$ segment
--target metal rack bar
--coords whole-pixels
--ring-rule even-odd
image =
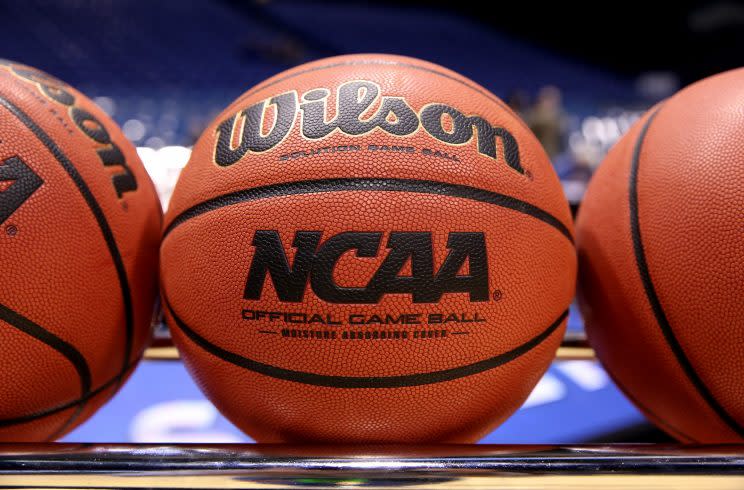
[[[744,446],[709,446],[593,445],[588,446],[488,445],[372,446],[358,447],[267,445],[158,445],[23,444],[0,446],[0,488],[296,488],[301,487],[324,488],[499,488],[744,488]]]

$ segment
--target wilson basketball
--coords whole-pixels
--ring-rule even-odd
[[[0,264],[0,441],[37,441],[57,438],[81,423],[117,391],[140,358],[149,330],[156,288],[157,256],[161,217],[156,193],[134,149],[113,122],[84,95],[60,81],[30,67],[0,60]]]
[[[581,272],[580,297],[590,339],[602,362],[625,393],[656,424],[682,442],[740,442],[744,433],[744,389],[741,384],[744,367],[741,345],[744,340],[744,295],[741,211],[744,207],[744,158],[741,152],[744,135],[744,70],[736,70],[714,76],[691,85],[648,112],[611,150],[589,187],[577,224]]]
[[[166,218],[161,251],[162,290],[173,335],[188,368],[204,392],[229,419],[259,441],[411,442],[416,441],[471,441],[486,433],[519,407],[549,365],[560,342],[574,288],[576,263],[570,212],[558,180],[543,149],[521,120],[490,92],[457,73],[417,59],[383,55],[353,55],[320,60],[291,69],[259,84],[237,99],[205,130],[178,182]]]

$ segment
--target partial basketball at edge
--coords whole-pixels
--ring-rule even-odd
[[[744,439],[744,358],[740,349],[744,338],[744,226],[741,221],[744,202],[744,68],[712,76],[689,86],[647,112],[609,152],[590,184],[577,218],[577,239],[580,261],[579,297],[590,342],[614,380],[651,421],[681,441],[707,443],[740,442]]]
[[[63,82],[34,68],[0,59],[0,265],[0,441],[41,441],[59,438],[87,419],[119,389],[138,363],[148,339],[157,286],[158,252],[161,223],[160,205],[154,188],[134,148],[113,121],[87,97]]]

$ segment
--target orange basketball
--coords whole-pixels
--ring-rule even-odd
[[[569,208],[548,158],[525,124],[495,96],[457,73],[421,60],[388,55],[354,55],[321,60],[288,70],[252,88],[226,109],[204,132],[180,178],[167,214],[161,253],[162,290],[174,339],[199,386],[225,415],[258,441],[468,441],[480,437],[519,407],[548,366],[561,339],[574,286],[576,261]]]
[[[740,442],[744,434],[744,356],[741,351],[744,340],[744,223],[741,218],[744,201],[744,70],[735,70],[693,84],[651,110],[612,149],[594,177],[581,208],[577,229],[580,260],[580,297],[590,339],[598,355],[620,387],[653,422],[680,440],[691,442]]]
[[[113,122],[84,95],[60,81],[30,67],[0,60],[0,265],[0,441],[37,441],[58,438],[85,420],[117,391],[140,358],[148,333],[156,289],[157,254],[161,217],[156,193],[134,149]]]

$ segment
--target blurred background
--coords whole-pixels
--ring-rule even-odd
[[[26,63],[59,77],[87,94],[121,125],[127,137],[135,144],[166,205],[179,171],[188,159],[191,145],[213,117],[249,87],[294,65],[328,56],[361,52],[392,53],[413,56],[444,65],[478,82],[506,101],[525,119],[549,153],[574,211],[579,206],[586,184],[608,149],[647,108],[695,80],[737,66],[744,46],[744,4],[724,1],[676,2],[672,11],[633,1],[576,8],[565,2],[502,2],[486,7],[480,2],[406,1],[368,3],[353,0],[325,2],[210,0],[195,1],[179,0],[20,0],[0,2],[0,57]],[[651,427],[614,386],[603,370],[593,361],[556,362],[518,413],[481,442],[488,443],[557,443],[603,441],[665,441],[668,437]],[[231,425],[203,397],[180,363],[163,361],[143,361],[123,390],[90,420],[63,440],[89,442],[225,442],[250,440]],[[572,310],[568,331],[581,332],[579,315]]]

